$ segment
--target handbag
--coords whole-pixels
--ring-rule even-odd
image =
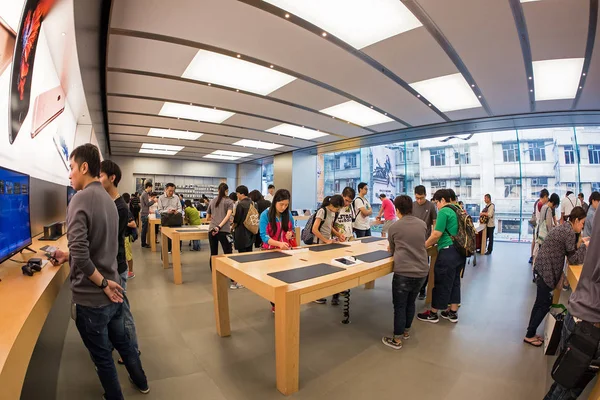
[[[167,213],[161,215],[161,225],[167,227],[181,227],[183,224],[183,217],[181,213],[175,213],[173,214]]]
[[[564,319],[567,311],[565,306],[561,304],[553,304],[549,312],[546,317],[544,337],[544,355],[555,355],[559,347],[562,329],[564,324]]]
[[[600,341],[600,329],[586,321],[581,321],[575,325],[575,329],[568,339],[564,348],[554,364],[551,373],[552,378],[558,383],[568,389],[579,387],[585,387],[594,377],[598,371],[598,366],[592,363]]]
[[[541,221],[538,227],[536,242],[541,245],[545,240],[548,235],[548,229],[546,221],[546,218],[549,208],[547,208]]]

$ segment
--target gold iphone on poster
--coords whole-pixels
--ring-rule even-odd
[[[16,34],[1,17],[0,20],[0,76],[12,61],[15,45],[16,38]]]
[[[65,93],[60,85],[37,96],[34,104],[33,117],[31,136],[33,138],[64,111],[65,105]]]

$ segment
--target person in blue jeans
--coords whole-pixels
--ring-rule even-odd
[[[421,287],[429,274],[429,266],[427,252],[425,245],[427,231],[427,227],[424,221],[412,215],[413,201],[409,196],[402,195],[395,198],[394,205],[398,220],[391,225],[388,232],[389,250],[394,258],[392,289],[394,312],[394,331],[392,337],[383,336],[382,343],[394,349],[402,349],[402,340],[410,339],[410,330],[416,311],[415,302]]]
[[[74,189],[78,191],[78,195],[73,197],[67,212],[67,234],[69,253],[58,249],[52,254],[51,260],[54,265],[60,265],[68,261],[70,268],[70,283],[75,314],[75,322],[83,342],[91,356],[104,391],[104,398],[108,400],[122,400],[123,396],[116,369],[112,356],[113,347],[117,349],[125,364],[131,381],[140,392],[148,393],[150,389],[139,357],[126,331],[124,318],[123,299],[123,289],[119,284],[120,279],[117,266],[119,220],[116,205],[98,180],[100,173],[100,153],[95,145],[86,144],[76,148],[72,153],[70,159],[70,180]]]

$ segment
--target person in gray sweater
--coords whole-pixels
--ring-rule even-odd
[[[424,221],[412,215],[413,201],[409,196],[402,195],[395,198],[394,203],[396,214],[398,219],[389,229],[388,235],[389,249],[394,258],[392,288],[394,311],[394,333],[392,337],[382,337],[382,343],[395,349],[402,349],[402,339],[410,339],[410,330],[416,311],[415,302],[421,287],[427,278],[429,271],[428,257],[425,242],[427,238],[427,227]]]
[[[95,364],[97,373],[105,392],[104,397],[109,400],[124,398],[122,393],[112,355],[113,346],[117,349],[123,359],[133,383],[141,393],[149,393],[149,387],[139,357],[126,333],[123,315],[123,289],[118,283],[117,258],[118,216],[115,204],[98,180],[100,172],[100,155],[97,147],[91,144],[86,144],[76,148],[71,154],[70,163],[70,178],[72,186],[79,194],[72,199],[67,212],[67,234],[69,253],[57,249],[51,259],[55,266],[68,261],[70,265],[70,280],[74,306],[76,327]]]

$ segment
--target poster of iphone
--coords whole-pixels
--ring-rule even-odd
[[[42,23],[55,2],[55,0],[27,0],[23,8],[16,41],[12,70],[10,88],[9,127],[8,131],[9,135],[9,142],[12,144],[16,138],[25,119],[29,111],[30,105],[30,96],[35,56]]]
[[[58,152],[61,159],[67,171],[69,170],[69,166],[70,150],[65,138],[60,132],[56,132],[53,138],[54,143],[55,147]]]

